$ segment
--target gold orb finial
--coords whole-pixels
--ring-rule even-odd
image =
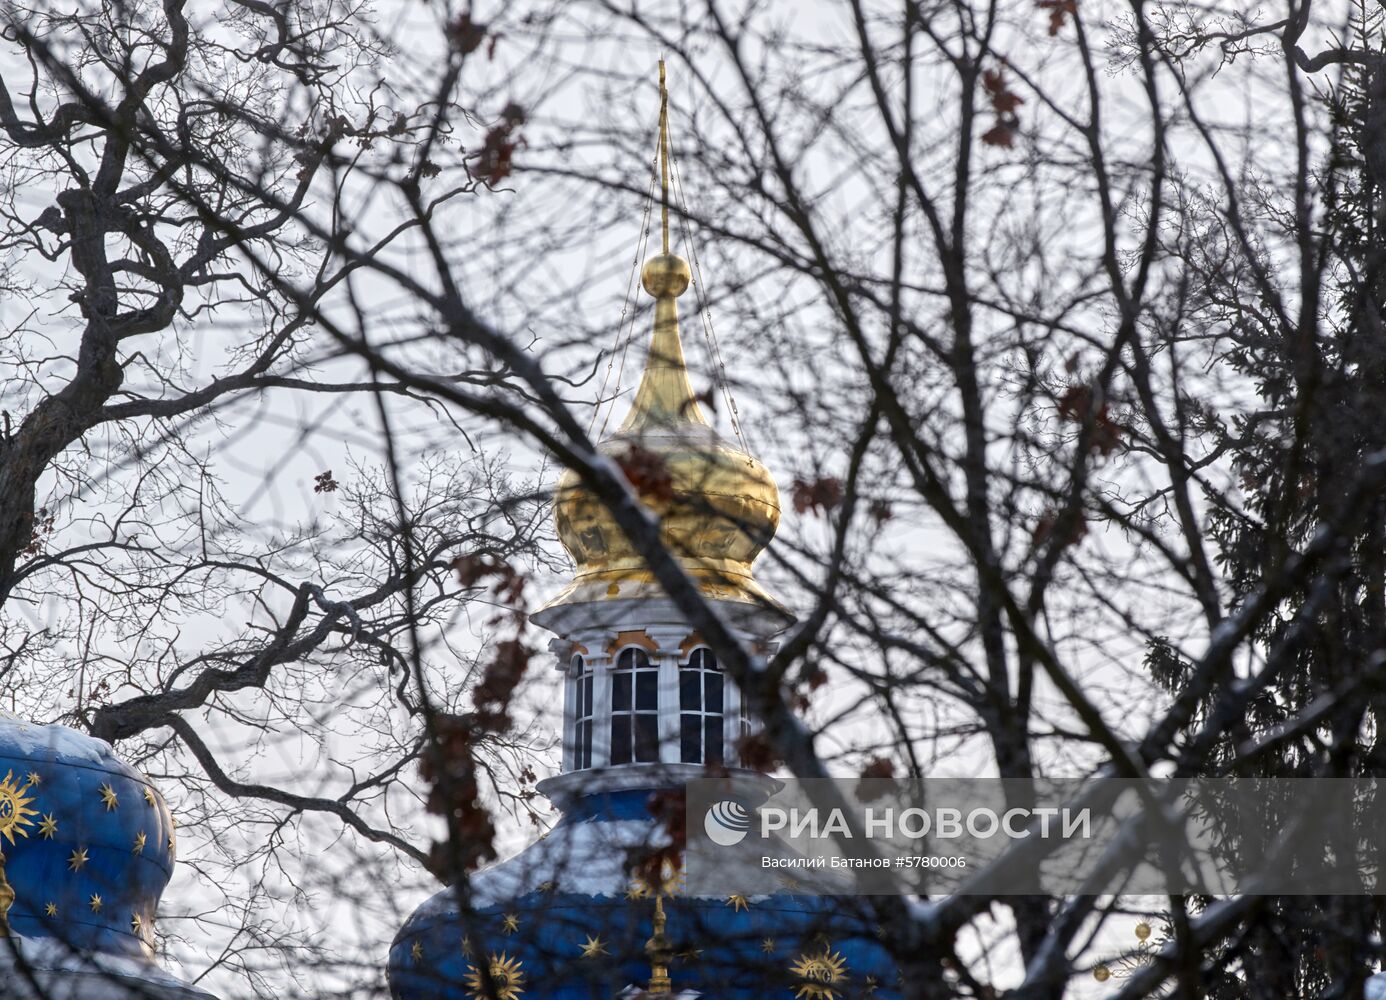
[[[642,273],[642,285],[647,293],[657,298],[666,297],[678,297],[689,287],[691,280],[691,273],[688,263],[682,257],[672,254],[661,254],[648,259]]]

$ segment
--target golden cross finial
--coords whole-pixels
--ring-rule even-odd
[[[667,919],[664,911],[662,894],[657,894],[653,924],[653,933],[645,948],[651,960],[651,975],[648,992],[655,996],[668,994],[673,990],[669,974],[669,963],[672,956],[672,950],[665,932]]]
[[[665,61],[661,58],[659,62],[660,110],[659,128],[660,132],[660,146],[659,151],[661,170],[661,191],[662,253],[666,255],[670,254],[669,231],[669,206],[668,191],[669,187],[668,106],[668,97]]]

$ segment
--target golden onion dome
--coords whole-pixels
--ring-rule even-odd
[[[642,273],[642,287],[656,299],[653,338],[633,405],[621,428],[600,442],[597,449],[622,467],[644,504],[661,519],[661,538],[708,598],[780,608],[752,577],[752,564],[774,535],[781,512],[775,480],[758,460],[719,436],[703,413],[691,385],[679,333],[676,298],[690,286],[690,269],[684,258],[666,253],[650,258]],[[573,582],[547,606],[660,596],[662,589],[610,513],[570,469],[559,481],[554,504],[558,536],[577,566]]]

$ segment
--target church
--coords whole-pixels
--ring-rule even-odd
[[[513,857],[473,875],[466,893],[446,888],[413,913],[391,946],[390,986],[395,1000],[612,1000],[636,997],[829,1000],[899,996],[896,968],[863,899],[792,894],[705,897],[686,891],[678,861],[684,784],[714,777],[741,799],[765,799],[775,780],[741,761],[742,739],[756,728],[712,651],[668,599],[604,506],[569,472],[559,482],[555,500],[556,531],[576,566],[571,583],[530,618],[550,633],[564,708],[562,772],[538,784],[562,815],[549,833]],[[663,251],[645,261],[641,285],[654,300],[653,332],[637,392],[621,427],[598,444],[601,453],[617,461],[634,454],[668,475],[662,489],[642,491],[642,501],[660,518],[662,540],[743,643],[767,651],[795,619],[755,581],[751,566],[774,534],[781,513],[775,480],[755,457],[715,432],[693,391],[681,341],[677,303],[693,278],[688,261],[669,252],[667,95],[661,66],[660,157]]]
[[[681,862],[684,787],[692,779],[714,779],[740,800],[764,800],[778,785],[741,756],[756,725],[712,650],[664,593],[603,504],[570,472],[557,484],[556,530],[575,567],[571,583],[529,619],[550,633],[563,700],[562,769],[538,785],[562,816],[548,833],[516,855],[471,877],[466,895],[451,886],[424,903],[401,928],[389,952],[389,985],[395,1000],[613,1000],[638,997],[827,1000],[900,996],[896,967],[866,900],[796,893],[699,895],[684,885]],[[156,962],[153,945],[158,903],[173,871],[177,837],[173,818],[158,789],[103,742],[59,725],[39,726],[0,712],[0,966],[5,996],[25,1000],[213,1000],[210,995],[173,977]],[[775,480],[740,438],[730,443],[713,429],[693,389],[682,348],[677,301],[694,279],[688,261],[670,252],[668,108],[661,65],[660,151],[662,250],[644,262],[641,285],[654,300],[653,334],[634,400],[620,428],[600,441],[600,452],[620,463],[637,454],[661,475],[660,489],[642,491],[642,501],[659,517],[663,541],[742,644],[769,652],[794,616],[756,582],[751,568],[779,526],[780,504]]]

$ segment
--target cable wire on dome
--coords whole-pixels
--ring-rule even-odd
[[[649,237],[654,185],[658,175],[658,150],[653,159],[635,252],[614,341],[608,356],[608,362],[587,429],[590,438],[599,412],[605,409],[599,436],[604,436],[617,399],[621,393],[626,360],[635,329],[635,316],[631,307],[635,284],[635,277],[644,259]],[[606,399],[606,394],[619,353],[619,367],[616,371],[616,381],[610,397]]]
[[[710,302],[705,290],[700,258],[691,231],[690,214],[678,161],[671,149],[668,101],[664,60],[660,59],[660,103],[659,141],[653,160],[636,248],[615,338],[588,428],[590,437],[599,411],[605,410],[598,437],[604,437],[612,414],[623,389],[625,364],[635,330],[635,316],[631,306],[636,273],[647,257],[650,233],[655,180],[661,179],[661,224],[663,253],[669,254],[668,196],[671,178],[678,205],[683,242],[690,259],[697,311],[715,383],[725,401],[730,425],[737,441],[749,457],[750,451],[711,316]],[[616,385],[610,387],[614,368]]]
[[[714,380],[718,385],[727,404],[729,421],[736,437],[745,453],[751,455],[750,448],[743,431],[738,408],[730,386],[718,340],[713,329],[709,299],[706,293],[696,246],[692,238],[689,222],[690,216],[677,159],[671,153],[670,158],[676,195],[681,209],[684,243],[688,250],[693,271],[693,282],[700,320],[714,373]]]

